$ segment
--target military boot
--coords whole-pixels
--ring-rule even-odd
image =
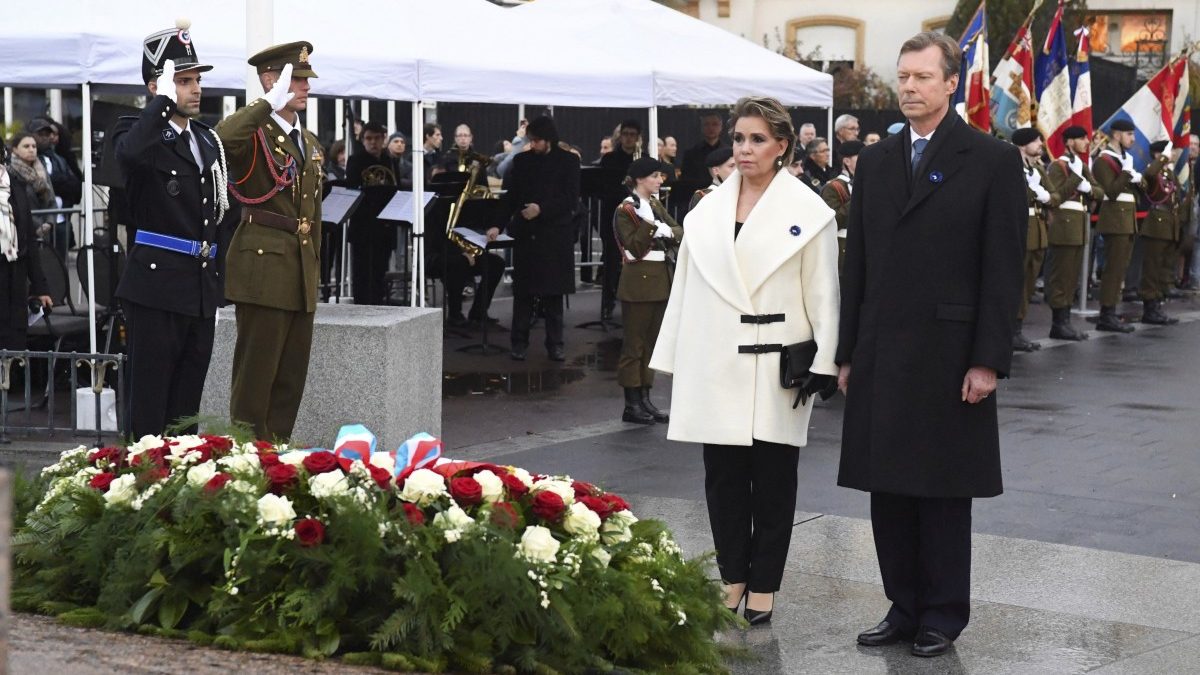
[[[655,417],[643,407],[641,389],[637,387],[624,387],[625,399],[625,405],[622,417],[622,421],[634,423],[650,425],[655,424]]]
[[[1088,339],[1088,334],[1084,331],[1077,330],[1071,325],[1070,316],[1070,308],[1052,308],[1052,324],[1049,335],[1050,338],[1074,341],[1080,341]]]
[[[1029,352],[1037,351],[1040,347],[1040,345],[1029,340],[1023,335],[1022,328],[1022,320],[1017,320],[1014,326],[1014,330],[1012,340],[1012,347],[1014,351]]]
[[[642,408],[653,417],[656,422],[661,423],[665,423],[669,421],[669,414],[659,409],[651,402],[650,395],[650,391],[651,387],[641,387],[641,398]]]
[[[1179,320],[1166,314],[1162,309],[1162,304],[1161,300],[1143,300],[1143,313],[1141,319],[1141,323],[1156,325],[1172,325],[1178,323]]]
[[[1097,322],[1096,330],[1110,332],[1129,333],[1134,332],[1135,327],[1124,324],[1117,315],[1114,307],[1102,307]]]

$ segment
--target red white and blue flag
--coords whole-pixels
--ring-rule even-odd
[[[1118,119],[1130,120],[1135,128],[1135,144],[1129,151],[1133,156],[1135,166],[1140,172],[1149,162],[1150,156],[1149,145],[1158,140],[1171,140],[1174,147],[1183,148],[1186,156],[1190,130],[1190,111],[1191,95],[1188,77],[1188,60],[1185,55],[1175,59],[1162,68],[1115,113],[1098,128],[1107,135],[1111,133],[1111,124]]]
[[[991,132],[991,101],[989,93],[989,65],[986,20],[986,0],[983,1],[973,16],[959,42],[963,55],[958,88],[955,92],[953,102],[956,112],[973,127],[985,132]]]
[[[1054,158],[1063,155],[1065,147],[1061,134],[1072,122],[1072,94],[1068,69],[1067,44],[1062,20],[1064,9],[1062,0],[1060,0],[1044,46],[1036,67],[1036,85],[1040,93],[1037,117],[1037,127],[1045,139],[1047,149]]]
[[[1087,132],[1090,140],[1093,130],[1090,66],[1090,46],[1089,33],[1086,27],[1082,27],[1075,32],[1079,40],[1074,59],[1069,63],[1070,85],[1072,100],[1072,110],[1071,125],[1083,127]]]

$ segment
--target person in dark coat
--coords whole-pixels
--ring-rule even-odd
[[[612,222],[610,216],[628,193],[618,179],[608,186],[601,202],[601,214],[599,230],[602,247],[602,279],[601,320],[612,319],[622,266]],[[599,165],[623,176],[634,160],[642,157],[642,131],[640,123],[635,119],[628,119],[621,122],[618,128],[619,144],[600,159]]]
[[[350,219],[347,236],[351,247],[352,288],[355,304],[374,305],[386,304],[386,275],[397,244],[397,228],[392,222],[378,220],[378,216],[394,195],[397,187],[397,174],[384,146],[386,130],[379,122],[364,123],[362,134],[363,151],[351,155],[346,165],[346,182],[349,187],[364,190],[363,200]]]
[[[565,360],[563,328],[563,296],[574,292],[574,249],[575,237],[574,212],[579,201],[580,165],[578,157],[559,147],[557,130],[551,117],[543,116],[530,122],[526,133],[530,150],[515,156],[511,170],[504,180],[505,197],[511,217],[506,230],[515,240],[513,267],[513,313],[511,331],[512,358],[519,361],[526,359],[534,298],[539,296],[545,316],[546,336],[545,342],[551,361]]]
[[[950,110],[949,100],[957,85],[961,53],[954,40],[926,31],[903,43],[898,64],[899,99],[908,123],[903,131],[863,150],[858,159],[848,224],[838,351],[839,387],[847,394],[838,485],[871,493],[872,526],[885,593],[893,605],[881,624],[857,636],[859,644],[873,646],[911,640],[916,656],[945,654],[968,622],[972,499],[997,496],[1002,492],[995,381],[1008,375],[1012,356],[1011,331],[1020,293],[1027,213],[1019,149],[972,129]]]
[[[7,159],[4,147],[0,143],[0,349],[23,350],[26,346],[29,307],[37,305],[49,308],[53,305],[35,248],[37,244],[34,220],[26,190],[19,177],[9,171],[3,160]]]

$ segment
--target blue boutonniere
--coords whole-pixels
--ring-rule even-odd
[[[937,184],[941,183],[944,179],[944,175],[938,171],[931,171],[929,175],[929,179],[931,183]]]
[[[794,236],[800,236],[802,231],[800,225],[792,225],[788,231]]]

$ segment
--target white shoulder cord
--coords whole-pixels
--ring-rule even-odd
[[[217,145],[219,158],[212,168],[215,195],[217,203],[217,223],[221,221],[229,209],[228,192],[228,180],[227,163],[224,148],[218,134],[214,131],[212,135]]]

